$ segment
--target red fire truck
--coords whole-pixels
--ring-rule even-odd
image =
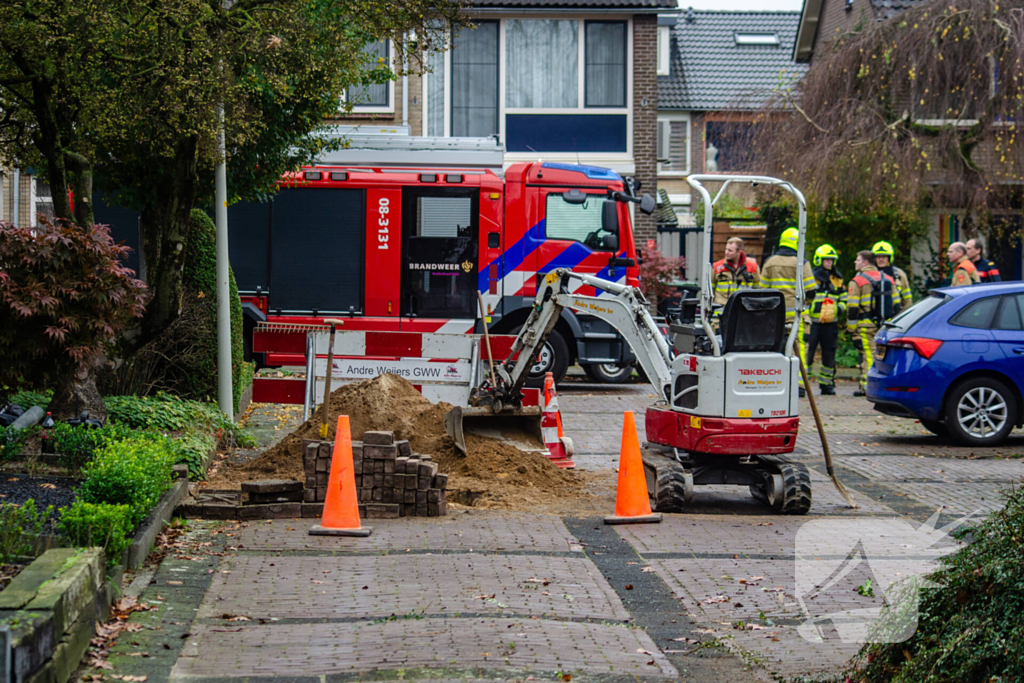
[[[251,354],[252,331],[260,321],[317,325],[327,318],[346,317],[345,330],[400,331],[458,333],[483,332],[477,293],[483,297],[488,328],[493,333],[515,334],[533,307],[538,279],[555,268],[567,268],[615,282],[637,285],[639,272],[628,203],[637,201],[630,183],[609,169],[556,163],[518,163],[506,168],[503,178],[490,170],[475,168],[410,168],[331,166],[308,167],[284,178],[281,191],[266,203],[238,203],[229,208],[230,257],[246,316],[246,349]],[[550,370],[559,380],[576,361],[597,381],[625,380],[635,359],[628,345],[606,322],[565,310],[542,351],[531,375],[542,378]],[[268,353],[255,359],[265,365],[302,364],[303,357]],[[580,294],[601,295],[590,287],[582,287]]]

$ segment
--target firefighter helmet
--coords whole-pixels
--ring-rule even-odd
[[[821,265],[824,259],[829,259],[836,260],[839,256],[838,252],[829,244],[822,244],[815,252],[812,260],[814,266],[817,267]]]
[[[799,232],[796,227],[789,227],[782,232],[779,244],[780,247],[788,247],[796,250],[798,246]]]
[[[871,249],[872,254],[879,256],[888,256],[891,260],[894,256],[894,250],[891,244],[886,241],[880,241],[875,243]]]

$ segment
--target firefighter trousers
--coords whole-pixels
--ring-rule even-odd
[[[877,325],[872,324],[867,326],[858,325],[851,333],[852,341],[859,354],[859,372],[858,376],[859,388],[866,391],[867,381],[867,374],[873,363],[873,341],[878,329]]]
[[[812,363],[820,343],[822,357],[821,362],[821,367],[818,377],[819,387],[829,387],[835,385],[835,358],[838,342],[839,323],[834,322],[830,323],[811,323],[806,345],[805,358],[805,363]]]

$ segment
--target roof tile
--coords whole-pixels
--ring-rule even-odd
[[[772,93],[799,80],[808,66],[792,62],[792,54],[800,17],[800,12],[720,12],[691,10],[681,14],[673,32],[671,75],[658,78],[659,109],[722,110],[751,110],[759,108]],[[778,36],[779,45],[737,45],[736,33],[771,33]],[[883,0],[895,3],[902,0]]]

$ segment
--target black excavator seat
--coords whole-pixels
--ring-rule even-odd
[[[786,335],[785,297],[780,291],[772,289],[740,290],[731,295],[725,306],[720,319],[720,327],[722,338],[722,352],[767,352],[782,353],[785,347]]]

